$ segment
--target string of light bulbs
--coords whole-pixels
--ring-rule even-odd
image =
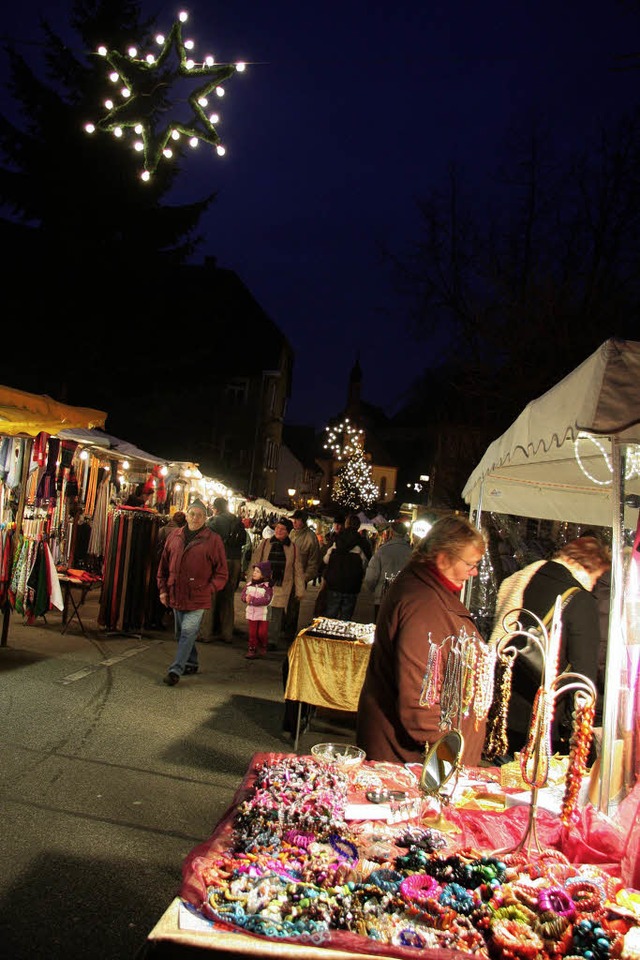
[[[96,53],[109,64],[109,82],[118,89],[104,99],[103,106],[108,112],[101,119],[84,123],[86,133],[108,132],[118,139],[124,139],[132,130],[134,137],[129,139],[134,150],[143,155],[142,181],[149,181],[162,159],[173,159],[175,151],[187,143],[193,150],[202,142],[212,145],[219,157],[227,153],[216,128],[221,115],[210,107],[209,98],[212,93],[219,99],[226,94],[222,82],[247,68],[244,62],[217,64],[210,54],[198,63],[193,57],[195,40],[183,38],[183,27],[189,15],[183,10],[167,35],[157,34],[154,42],[161,48],[159,53],[140,53],[136,45],[131,45],[124,54],[100,44]],[[165,113],[172,113],[179,103],[189,103],[193,116],[186,123],[173,116],[160,130],[157,118]],[[175,90],[185,79],[194,80],[197,84],[187,98],[176,96]],[[169,62],[173,53],[176,62]]]
[[[580,431],[574,441],[574,453],[576,461],[582,472],[590,481],[599,486],[610,486],[613,481],[613,465],[609,454],[604,444],[599,438],[588,432]],[[605,480],[601,480],[589,473],[584,464],[579,451],[579,445],[580,441],[589,441],[598,449],[611,476]],[[630,445],[627,449],[625,472],[625,479],[629,480],[640,475],[640,447]]]

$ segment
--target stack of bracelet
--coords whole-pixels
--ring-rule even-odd
[[[438,852],[441,836],[404,823],[388,839],[360,840],[343,819],[347,782],[311,760],[296,756],[259,767],[252,790],[239,808],[233,824],[232,845],[200,866],[208,898],[199,908],[208,916],[257,935],[331,946],[339,930],[360,938],[353,952],[367,952],[367,939],[404,948],[456,949],[480,960],[514,960],[518,958],[612,960],[625,954],[625,936],[630,929],[637,936],[640,923],[617,897],[627,895],[619,882],[593,866],[572,866],[559,851],[550,850],[529,859],[524,852],[500,858],[480,855],[477,851]]]

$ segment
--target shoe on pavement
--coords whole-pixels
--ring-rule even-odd
[[[186,665],[184,670],[184,674],[187,675],[192,675],[198,673],[198,669],[199,669],[197,665]]]
[[[255,651],[248,651],[245,655],[245,659],[252,660],[256,659],[257,655]]]
[[[180,679],[180,675],[174,672],[169,671],[163,679],[164,683],[170,686],[176,685]]]

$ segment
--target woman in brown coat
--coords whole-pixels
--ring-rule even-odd
[[[409,562],[396,578],[382,601],[377,622],[375,638],[359,702],[357,718],[357,745],[364,749],[369,760],[397,762],[423,762],[426,745],[430,745],[445,732],[440,725],[440,701],[424,705],[424,681],[432,644],[440,645],[449,638],[458,636],[463,628],[467,635],[477,634],[471,615],[459,598],[465,580],[476,573],[485,550],[483,535],[464,518],[452,516],[439,519],[419,544]],[[463,762],[468,765],[476,765],[481,757],[485,732],[485,720],[477,724],[472,712],[460,725],[464,741]],[[442,672],[444,676],[449,641],[443,645]]]
[[[252,556],[251,563],[252,567],[268,559],[272,567],[273,598],[270,607],[271,612],[270,639],[276,643],[280,638],[283,616],[292,592],[300,600],[304,596],[306,584],[300,555],[295,545],[289,538],[293,525],[290,519],[284,516],[275,523],[274,535],[267,539],[262,539]]]

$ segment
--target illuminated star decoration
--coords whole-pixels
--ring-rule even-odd
[[[215,127],[221,117],[209,107],[208,97],[215,90],[217,97],[225,95],[220,83],[236,73],[244,71],[245,63],[216,64],[211,55],[198,65],[190,56],[195,42],[182,39],[182,25],[189,17],[182,11],[167,37],[159,35],[155,38],[162,50],[157,57],[152,54],[140,55],[136,47],[130,47],[125,55],[99,46],[97,53],[106,59],[111,68],[109,77],[113,84],[120,84],[119,103],[111,97],[103,103],[109,112],[97,122],[84,124],[88,134],[99,130],[113,133],[117,137],[123,137],[126,130],[134,130],[133,148],[143,154],[142,180],[149,180],[163,157],[171,159],[175,147],[184,136],[193,149],[202,141],[214,146],[218,155],[224,155],[225,149]],[[186,97],[192,113],[187,123],[175,118],[176,107],[181,104],[175,90],[185,81],[196,80],[198,84]]]

